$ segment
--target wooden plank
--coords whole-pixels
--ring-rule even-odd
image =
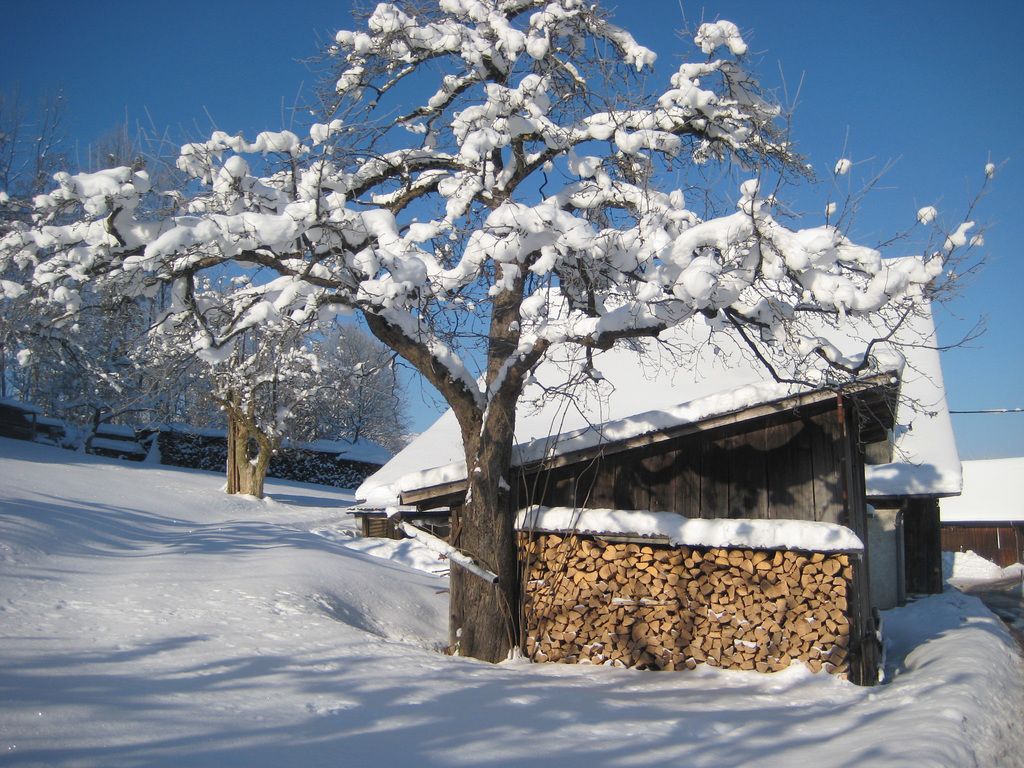
[[[856,684],[869,686],[876,684],[881,655],[870,585],[870,551],[868,545],[866,500],[864,486],[864,459],[859,444],[859,434],[856,411],[848,407],[848,402],[838,402],[835,420],[842,493],[843,509],[838,522],[849,527],[860,536],[865,545],[863,553],[852,561],[853,575],[850,594],[851,639],[854,651],[851,657],[850,680]]]
[[[905,579],[905,589],[908,594],[940,594],[944,588],[942,569],[942,553],[943,547],[938,500],[933,498],[906,499],[906,507],[902,515],[904,547]]]
[[[543,472],[523,477],[519,475],[519,481],[513,485],[522,489],[516,496],[515,508],[521,508],[533,504],[560,507],[571,507],[575,505],[578,467],[560,467],[548,472]]]
[[[617,467],[615,500],[617,508],[659,511],[670,511],[689,517],[699,515],[699,451],[697,441],[691,437],[675,441],[667,446],[654,446],[608,458]]]
[[[870,579],[866,563],[860,557],[851,557],[851,566],[853,573],[848,596],[848,607],[850,623],[850,681],[857,685],[870,686],[877,683],[880,649],[877,637],[877,626],[870,605]]]
[[[758,429],[751,432],[735,435],[727,439],[725,444],[729,453],[729,488],[728,517],[733,518],[762,519],[768,518],[768,509],[765,429]]]
[[[677,442],[674,452],[673,476],[671,484],[667,489],[672,501],[671,509],[688,518],[699,518],[701,514],[701,489],[702,485],[701,468],[702,447],[699,441],[691,439]]]
[[[845,524],[861,537],[867,547],[868,537],[868,527],[865,478],[865,462],[863,449],[858,437],[860,416],[857,410],[845,401],[843,415],[845,419],[843,455],[847,476],[846,485],[848,497],[847,502],[847,520]]]
[[[1001,525],[993,524],[964,526],[946,525],[941,526],[941,547],[942,551],[963,552],[970,550],[1002,567],[1024,561],[1024,537],[1020,528],[1010,525]],[[908,566],[908,580],[910,575]]]
[[[604,462],[602,475],[611,486],[604,496],[609,502],[606,506],[617,509],[634,510],[645,510],[649,508],[650,500],[650,482],[642,460],[641,452],[628,452],[614,455]]]
[[[700,445],[701,451],[701,468],[700,517],[706,519],[716,519],[728,517],[729,501],[728,497],[729,487],[729,465],[728,446],[725,442],[725,438],[709,434],[704,435]]]
[[[454,506],[463,502],[467,485],[466,480],[461,480],[424,488],[401,492],[400,500],[403,505],[416,506],[422,509],[430,509],[442,506]]]
[[[767,426],[765,431],[766,451],[766,473],[768,488],[768,518],[815,521],[814,472],[812,458],[811,425],[803,420],[793,420]]]
[[[841,460],[840,430],[835,410],[809,416],[807,420],[811,442],[811,451],[815,521],[841,524],[845,514],[843,499],[842,475],[839,471]]]
[[[609,464],[605,457],[601,456],[583,465],[583,470],[577,477],[576,500],[576,506],[580,508],[613,508],[618,474],[617,469]]]
[[[629,468],[629,479],[633,488],[630,500],[632,504],[631,509],[658,511],[676,511],[671,493],[675,469],[675,450],[638,451],[634,453],[635,459]]]

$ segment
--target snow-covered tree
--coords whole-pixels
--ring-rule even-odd
[[[197,360],[201,371],[201,385],[223,413],[228,429],[227,492],[261,497],[271,458],[283,440],[297,405],[308,398],[312,380],[320,368],[305,339],[311,327],[282,315],[263,302],[258,288],[253,299],[251,282],[247,276],[200,273],[192,279],[175,281],[170,305],[153,328],[163,354],[154,357],[168,361],[170,369],[182,367],[182,355]],[[229,297],[248,309],[239,313]]]
[[[90,282],[73,295],[32,284],[26,272],[32,265],[9,262],[0,277],[8,287],[0,304],[0,396],[17,396],[43,408],[46,412],[87,433],[105,421],[173,420],[192,378],[191,361],[179,350],[155,348],[147,331],[160,313],[164,290],[159,288],[145,295],[126,286],[124,278]],[[66,176],[75,164],[67,151],[65,102],[59,93],[43,98],[34,113],[23,109],[16,94],[0,94],[0,233],[33,219],[35,196],[45,191],[59,172]],[[126,166],[144,168],[142,133],[134,138],[126,127],[121,127],[90,147],[87,163],[98,168]]]
[[[264,484],[272,456],[282,442],[293,409],[306,394],[301,385],[311,378],[317,366],[316,358],[301,346],[301,330],[282,323],[255,328],[237,340],[229,357],[211,366],[212,397],[226,413],[228,426],[227,493],[244,493],[262,499]]]
[[[3,238],[1,259],[31,269],[35,283],[69,296],[87,282],[130,276],[142,286],[154,279],[174,285],[173,315],[199,318],[192,345],[213,354],[243,329],[282,318],[299,324],[358,311],[373,335],[400,355],[442,394],[460,423],[469,483],[456,546],[499,576],[496,585],[453,567],[451,587],[452,632],[463,655],[502,660],[516,641],[516,550],[509,487],[517,402],[533,367],[560,348],[600,349],[635,337],[649,337],[698,315],[714,318],[762,355],[797,359],[808,376],[836,386],[853,376],[849,350],[835,350],[801,328],[801,314],[834,320],[872,314],[893,325],[929,296],[951,252],[965,243],[965,228],[955,231],[946,248],[889,263],[827,223],[794,229],[774,212],[778,180],[808,173],[787,139],[779,110],[745,66],[746,46],[733,23],[704,23],[693,37],[695,60],[681,64],[663,81],[650,74],[656,56],[583,0],[440,0],[434,5],[380,3],[356,32],[340,31],[325,58],[331,82],[320,119],[304,138],[290,132],[261,134],[251,141],[221,132],[183,147],[177,165],[194,180],[169,213],[146,211],[139,203],[150,179],[129,168],[57,178],[58,189],[36,200],[36,219]],[[732,211],[709,208],[704,183],[721,168],[741,173]],[[217,314],[202,311],[196,285],[225,270],[251,276],[220,296]]]
[[[21,102],[19,91],[0,93],[0,235],[5,234],[16,221],[28,221],[30,214],[32,197],[43,190],[51,181],[53,174],[68,167],[68,159],[64,144],[67,118],[66,103],[59,92],[44,96],[33,111]],[[0,398],[13,395],[12,378],[18,378],[18,354],[25,358],[23,346],[19,344],[23,319],[32,313],[29,294],[20,291],[17,300],[12,296],[0,318]],[[25,280],[25,273],[11,264],[0,270],[0,279],[13,285]]]
[[[318,372],[308,389],[309,396],[297,403],[288,432],[291,439],[300,441],[369,439],[396,453],[407,444],[408,428],[405,403],[401,397],[394,353],[352,322],[337,322],[320,326],[307,342],[318,363]]]

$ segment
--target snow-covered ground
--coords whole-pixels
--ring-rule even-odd
[[[273,503],[224,496],[217,475],[107,460],[0,439],[0,763],[6,766],[512,766],[636,766],[669,763],[690,766],[1022,766],[1022,667],[1008,632],[977,599],[954,592],[884,614],[889,682],[869,690],[797,667],[774,675],[706,670],[675,674],[596,667],[510,663],[494,666],[438,653],[446,635],[446,581],[432,574],[348,548],[355,527],[343,511],[350,497],[331,489],[270,481]],[[424,565],[420,553],[392,545],[383,553]]]
[[[977,582],[985,582],[1006,579],[1021,578],[1024,566],[1019,563],[1003,568],[970,550],[963,552],[943,552],[943,577],[945,581],[954,586],[961,588],[966,585],[973,585]]]

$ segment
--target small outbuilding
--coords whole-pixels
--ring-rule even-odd
[[[0,401],[0,437],[31,441],[62,447],[68,440],[68,431],[66,426],[61,420],[43,415],[42,409],[34,405],[3,397]]]
[[[1024,457],[963,461],[963,492],[961,496],[943,499],[940,506],[942,551],[962,552],[971,551],[1003,567],[1024,562]]]
[[[535,383],[517,410],[515,475],[508,479],[521,513],[523,649],[530,658],[677,669],[699,663],[768,671],[797,659],[867,684],[875,680],[878,651],[874,610],[898,602],[907,591],[910,570],[942,575],[937,516],[916,520],[919,510],[937,509],[937,498],[959,492],[960,474],[936,351],[919,343],[912,366],[900,358],[841,388],[776,382],[728,334],[715,334],[699,320],[659,341],[637,342],[638,350],[613,349],[582,359],[546,360],[535,372]],[[362,485],[356,496],[381,505],[400,503],[423,509],[450,507],[455,531],[467,482],[457,423],[450,412]],[[807,546],[825,530],[842,531],[842,547]],[[912,330],[918,340],[935,336],[930,317],[920,317]],[[755,540],[719,535],[730,526],[759,532]],[[694,367],[679,367],[673,354],[682,348]],[[718,533],[702,539],[689,536],[703,524]],[[929,550],[911,563],[905,552],[918,546]],[[871,596],[879,577],[885,601],[881,605]],[[925,589],[932,592],[929,579],[915,576]],[[883,567],[872,571],[875,550]]]
[[[359,521],[363,538],[384,538],[400,540],[408,537],[401,529],[401,523],[409,523],[437,538],[447,541],[450,533],[450,510],[445,507],[436,509],[420,510],[413,506],[402,506],[383,508],[358,504],[348,508],[348,513]]]

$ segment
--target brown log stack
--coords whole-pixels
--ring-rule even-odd
[[[677,547],[545,534],[523,539],[525,653],[531,660],[603,664],[663,670],[693,669],[697,664],[764,672],[781,670],[800,660],[812,670],[846,674],[850,633],[847,603],[852,573],[848,555],[786,551]]]

